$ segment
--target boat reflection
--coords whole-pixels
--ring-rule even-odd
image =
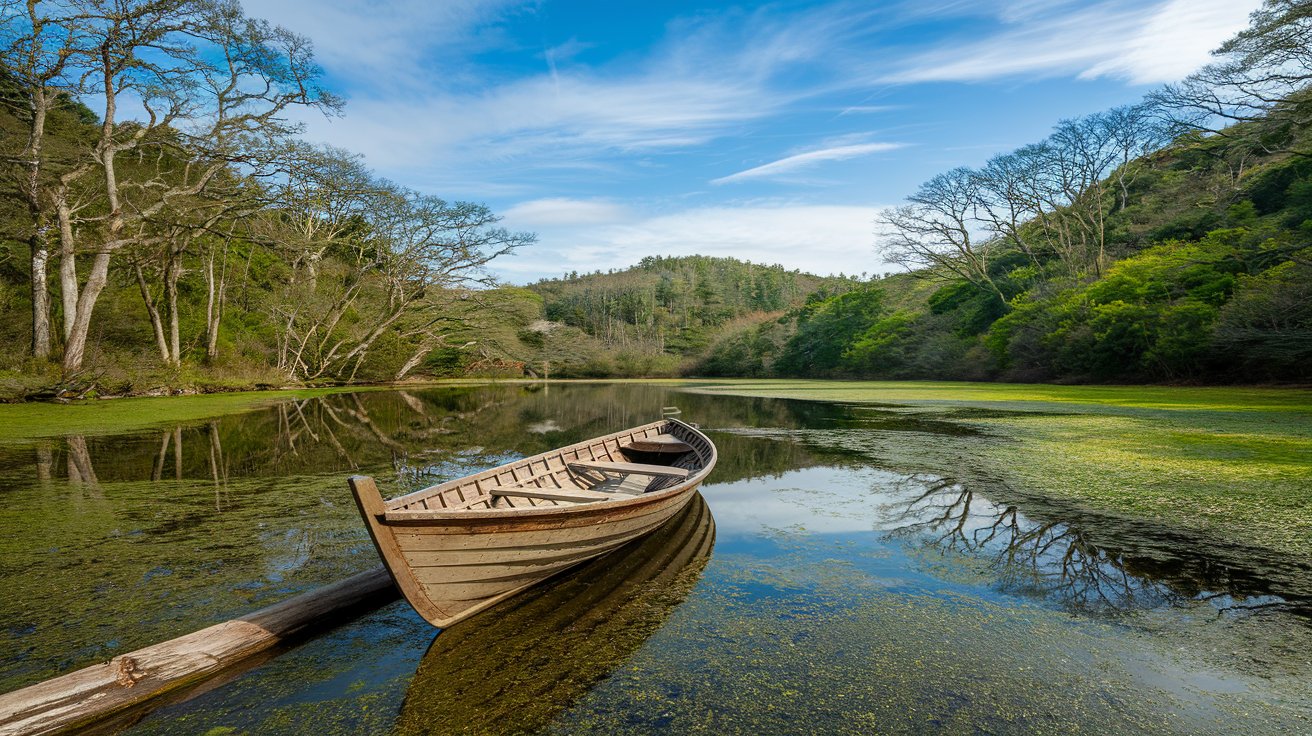
[[[422,661],[409,688],[394,731],[398,734],[477,733],[525,733],[539,730],[622,664],[658,629],[695,586],[712,551],[716,529],[708,506],[698,493],[680,514],[651,534],[587,564],[546,587],[539,586],[437,636]]]

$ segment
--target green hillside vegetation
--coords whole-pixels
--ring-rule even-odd
[[[806,376],[1051,381],[1304,381],[1312,379],[1312,159],[1295,152],[1262,150],[1253,143],[1269,135],[1267,120],[1245,122],[1216,136],[1183,135],[1163,148],[1121,166],[1100,183],[1097,206],[1104,212],[1102,261],[1082,272],[1069,268],[1056,244],[1046,241],[1042,223],[1029,222],[1017,230],[1030,252],[1012,242],[996,242],[978,279],[941,268],[926,268],[905,276],[867,283],[848,293],[808,302],[777,321],[751,326],[718,342],[697,368],[702,374],[732,376]],[[1302,146],[1309,133],[1301,127],[1286,143]],[[1075,218],[1071,206],[1043,216]],[[1116,179],[1133,180],[1123,191]]]
[[[237,3],[59,2],[13,5],[0,29],[0,299],[1,321],[0,396],[9,397],[118,393],[391,380],[451,362],[451,350],[468,349],[470,362],[493,361],[497,342],[516,339],[511,325],[527,321],[541,309],[534,296],[521,290],[489,291],[488,262],[534,239],[496,226],[499,219],[482,204],[443,200],[378,178],[352,153],[302,142],[295,113],[336,111],[342,102],[324,88],[307,39],[243,14]]]
[[[776,318],[810,298],[822,298],[847,291],[859,282],[851,277],[819,277],[773,265],[762,265],[731,258],[691,257],[646,257],[632,268],[609,273],[573,274],[557,279],[545,279],[527,287],[542,298],[542,320],[522,332],[523,342],[531,350],[519,352],[530,371],[540,375],[546,363],[548,372],[558,376],[615,376],[674,375],[688,368],[721,335]]]
[[[1200,382],[1306,381],[1312,378],[1312,49],[1304,41],[1312,27],[1304,2],[1267,0],[1247,28],[1217,50],[1215,61],[1177,85],[1166,86],[1143,103],[1060,122],[1046,140],[995,156],[979,168],[958,168],[930,179],[900,205],[881,214],[880,248],[887,259],[906,265],[927,288],[908,288],[904,279],[875,282],[827,299],[813,299],[776,321],[748,327],[717,342],[697,370],[713,375],[992,379],[1037,381]]]

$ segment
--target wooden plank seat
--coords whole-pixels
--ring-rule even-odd
[[[690,473],[688,469],[675,467],[623,462],[591,461],[579,461],[567,462],[569,469],[580,469],[627,475],[640,475],[660,477],[669,477],[682,479],[687,478]]]
[[[636,438],[625,444],[621,444],[621,450],[628,450],[645,453],[670,454],[681,454],[693,451],[692,446],[672,435],[665,434],[648,437]]]
[[[591,502],[611,499],[615,497],[608,494],[579,489],[549,488],[515,486],[488,489],[491,496],[532,498],[572,502]]]
[[[637,475],[623,475],[621,476],[606,476],[589,489],[595,492],[602,492],[610,494],[637,495],[644,495],[656,481],[651,476]]]

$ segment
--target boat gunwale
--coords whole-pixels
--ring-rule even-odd
[[[407,494],[383,501],[385,508],[401,502],[409,503],[440,494],[449,488],[505,472],[511,468],[556,456],[575,447],[584,447],[668,424],[682,426],[706,442],[710,452],[706,463],[693,474],[669,487],[641,494],[585,503],[511,508],[407,510],[408,518],[388,518],[386,514],[378,516],[378,522],[390,527],[433,526],[435,522],[456,521],[460,525],[491,523],[501,520],[541,517],[603,514],[613,510],[624,510],[661,501],[698,487],[714,468],[718,459],[718,452],[714,444],[701,430],[676,418],[665,418],[654,422],[588,439],[452,480]]]

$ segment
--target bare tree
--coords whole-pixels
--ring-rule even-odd
[[[984,168],[974,173],[978,188],[977,212],[990,230],[1026,255],[1034,266],[1040,266],[1044,248],[1043,242],[1031,242],[1026,224],[1043,214],[1044,197],[1036,189],[1042,181],[1042,158],[1034,155],[1035,147],[1026,147],[1010,153],[995,156],[988,161]]]
[[[294,213],[284,220],[302,255],[286,287],[270,307],[284,330],[279,342],[278,367],[294,377],[317,378],[326,375],[354,376],[370,350],[383,335],[394,330],[403,339],[436,345],[441,341],[439,325],[460,316],[449,311],[450,297],[468,296],[469,290],[492,283],[484,268],[489,261],[533,240],[531,234],[510,232],[495,226],[498,219],[485,206],[471,203],[448,203],[436,197],[417,194],[386,182],[373,182],[369,187],[335,181],[321,198],[308,189],[296,201],[313,204],[314,212]],[[339,198],[359,200],[343,212],[355,213],[339,223],[316,213],[320,207]],[[331,273],[319,273],[318,260],[326,247],[319,238],[332,238],[338,254]],[[313,278],[297,275],[314,268]],[[344,170],[355,178],[354,168]]]
[[[339,102],[317,85],[318,71],[307,41],[282,29],[244,17],[238,4],[229,0],[69,0],[77,8],[87,42],[78,51],[83,77],[105,105],[98,140],[88,160],[63,178],[56,194],[64,253],[60,273],[66,313],[64,368],[67,374],[81,369],[95,303],[106,283],[112,255],[126,246],[160,241],[167,237],[154,227],[154,220],[179,198],[202,194],[226,172],[244,168],[255,172],[270,163],[279,140],[298,129],[283,116],[293,105],[333,109]],[[151,150],[175,163],[149,178],[120,180],[120,153]],[[66,196],[90,176],[104,199],[103,213],[79,215]],[[142,104],[142,120],[121,120],[119,102],[133,98]],[[86,281],[79,283],[74,256],[83,250],[93,255]]]
[[[1308,93],[1308,86],[1312,81],[1312,5],[1304,0],[1266,0],[1261,8],[1251,15],[1250,26],[1226,42],[1213,53],[1216,60],[1178,84],[1169,85],[1154,95],[1154,100],[1170,113],[1173,123],[1189,129],[1197,129],[1228,137],[1250,135],[1250,126],[1233,126],[1237,123],[1257,123],[1262,133],[1254,138],[1267,152],[1284,151],[1312,155],[1312,151],[1299,142],[1298,133],[1312,123],[1312,97]]]
[[[1005,306],[1008,301],[989,273],[989,263],[994,253],[1003,243],[987,231],[979,216],[982,200],[979,177],[970,169],[958,168],[935,177],[921,186],[908,200],[909,204],[885,211],[876,222],[885,227],[881,235],[881,249],[891,261],[916,269],[926,269],[935,274],[953,274],[995,294]]]

